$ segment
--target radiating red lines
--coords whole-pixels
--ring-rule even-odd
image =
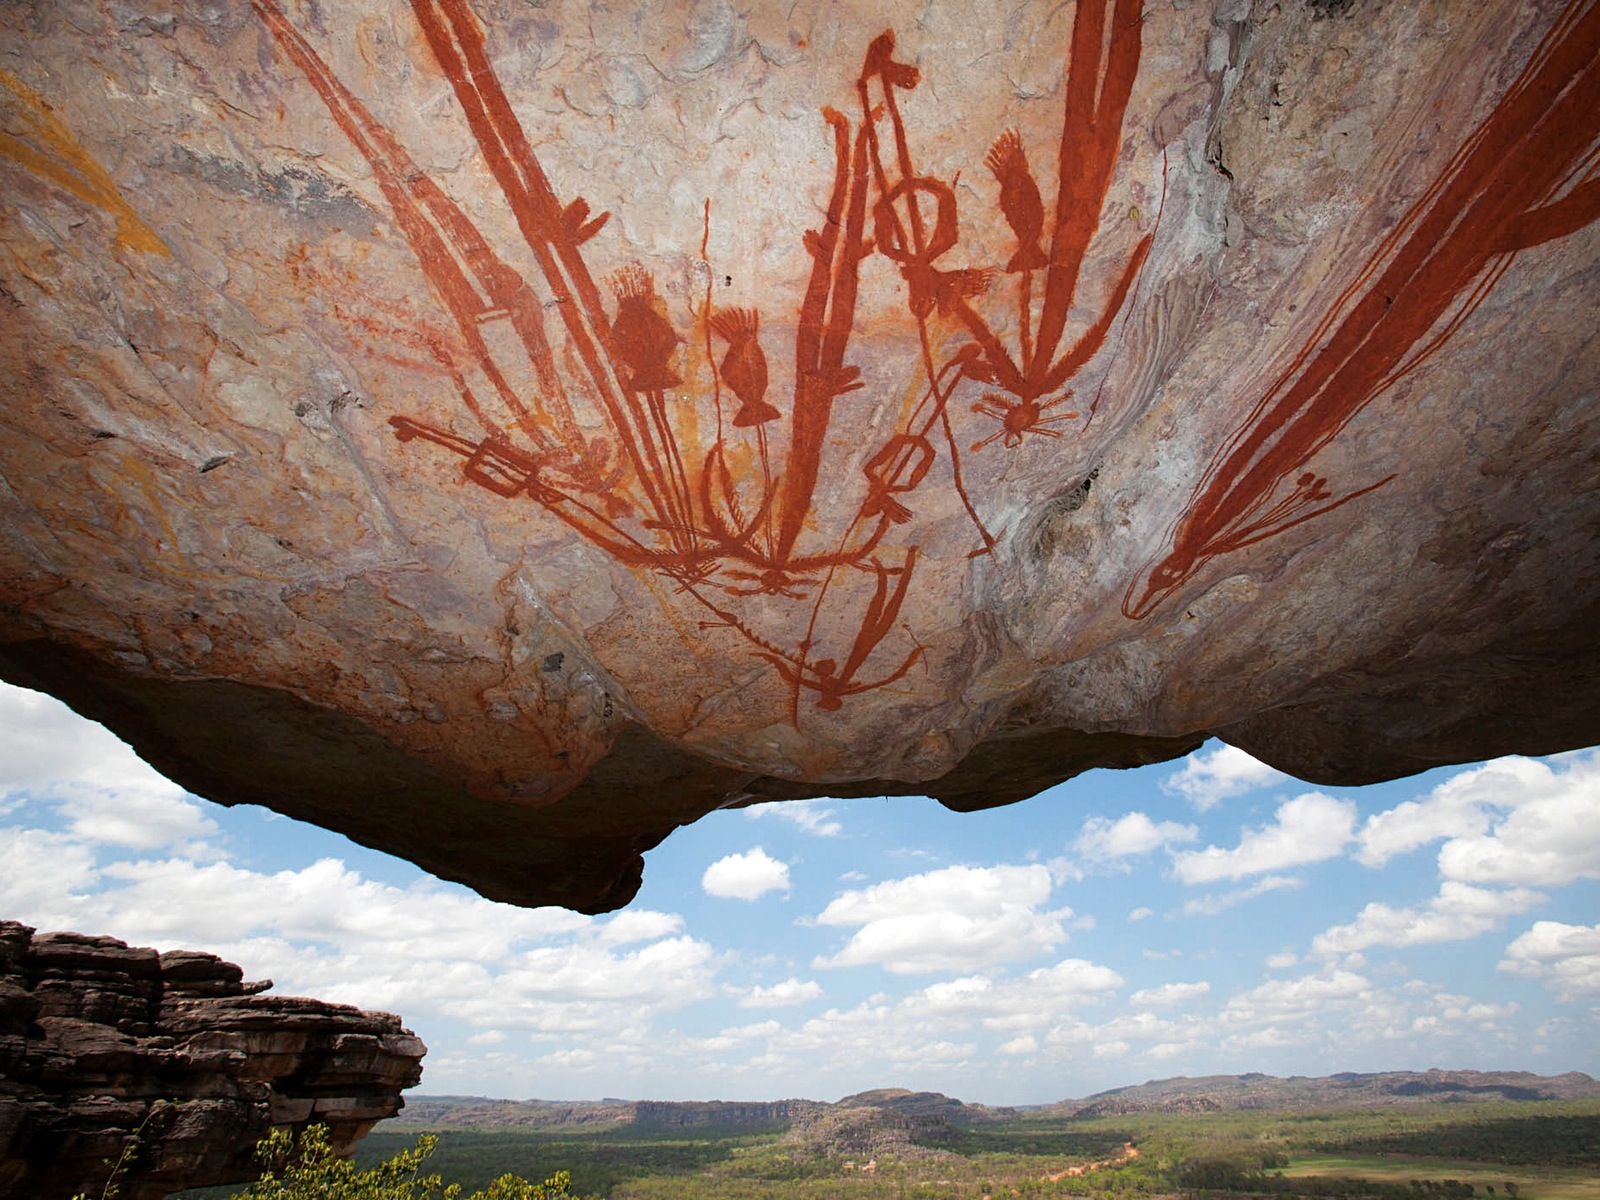
[[[1171,547],[1127,592],[1122,609],[1129,618],[1142,619],[1214,558],[1242,549],[1328,512],[1388,482],[1388,477],[1338,496],[1308,464],[1368,403],[1435,353],[1481,302],[1517,253],[1600,219],[1600,182],[1593,178],[1600,152],[1600,3],[1576,0],[1568,5],[1513,85],[1329,309],[1292,361],[1218,452],[1174,529]]]
[[[994,332],[979,307],[1000,270],[947,264],[962,240],[953,184],[918,172],[900,97],[920,84],[920,69],[898,59],[892,31],[872,39],[856,82],[857,117],[824,108],[835,152],[822,226],[804,237],[813,265],[794,317],[792,395],[775,397],[761,311],[713,307],[709,288],[693,334],[696,366],[649,271],[627,264],[600,282],[583,250],[607,225],[582,198],[561,202],[493,69],[482,28],[466,0],[412,0],[412,10],[537,269],[524,279],[331,71],[272,0],[251,3],[289,60],[305,75],[373,173],[439,300],[458,326],[472,371],[451,365],[466,412],[482,433],[469,436],[408,415],[390,419],[397,438],[439,446],[461,457],[464,479],[504,499],[530,498],[625,566],[664,575],[707,614],[701,628],[734,630],[790,687],[794,720],[802,694],[832,712],[849,697],[903,680],[924,655],[902,613],[921,557],[916,496],[939,485],[956,492],[984,553],[996,543],[966,485],[950,402],[976,379],[983,400],[964,409],[1001,422],[1002,434],[968,441],[968,450],[1064,437],[1066,381],[1099,350],[1127,299],[1151,243],[1148,235],[1132,250],[1104,308],[1074,344],[1062,350],[1069,312],[1118,160],[1123,119],[1140,60],[1141,18],[1138,0],[1079,0],[1069,55],[1058,192],[1049,216],[1019,135],[1010,130],[986,158],[1000,185],[999,205],[1020,242],[1005,269],[1018,277],[1023,321],[1015,354]],[[904,279],[906,320],[916,329],[925,388],[900,423],[858,456],[860,476],[841,479],[837,448],[855,423],[861,372],[849,360],[865,261],[876,256]],[[708,395],[715,437],[705,442],[695,407]],[[498,322],[514,332],[511,346],[486,334]],[[1035,275],[1043,281],[1037,315],[1031,299]],[[558,313],[559,331],[545,328],[545,308]],[[709,197],[700,253],[710,242]],[[760,465],[740,479],[732,463]],[[738,403],[725,421],[724,395]]]

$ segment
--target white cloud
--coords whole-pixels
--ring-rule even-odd
[[[1114,821],[1098,816],[1087,818],[1074,844],[1077,853],[1090,860],[1107,860],[1145,854],[1171,843],[1193,841],[1199,836],[1196,826],[1167,821],[1158,824],[1143,812],[1131,812]]]
[[[842,823],[832,819],[835,810],[822,799],[775,801],[750,806],[745,810],[752,819],[773,817],[786,821],[803,831],[819,837],[837,837],[843,832]]]
[[[1420,800],[1406,802],[1368,819],[1361,830],[1358,860],[1370,866],[1381,866],[1395,855],[1444,839],[1440,865],[1447,876],[1474,882],[1553,884],[1600,873],[1600,837],[1594,817],[1600,813],[1600,754],[1589,752],[1556,760],[1557,765],[1518,757],[1502,758],[1452,776]],[[1511,813],[1491,833],[1491,825],[1505,812]]]
[[[790,886],[788,865],[771,857],[759,846],[747,852],[728,855],[711,864],[704,872],[701,883],[704,891],[711,896],[752,901],[772,891],[788,892]]]
[[[135,755],[133,750],[103,727],[80,717],[56,698],[0,682],[0,795],[67,781],[106,787],[145,785],[170,790],[179,790]]]
[[[1138,922],[1149,918],[1154,915],[1154,910],[1147,906],[1139,906],[1129,912],[1127,919],[1130,922]]]
[[[1499,759],[1453,776],[1420,800],[1406,802],[1370,818],[1361,829],[1358,860],[1370,866],[1382,866],[1393,856],[1442,839],[1437,863],[1443,877],[1470,883],[1558,886],[1583,878],[1600,878],[1600,753],[1591,751],[1546,762],[1517,757]]]
[[[1015,1056],[1038,1050],[1040,1034],[1085,1006],[1093,1005],[1122,984],[1122,978],[1110,968],[1081,959],[1066,959],[1014,979],[972,975],[933,984],[895,999],[879,994],[849,1009],[832,1009],[773,1039],[768,1049],[785,1060],[842,1067],[853,1077],[926,1071],[931,1065],[963,1066],[979,1057],[978,1035],[1005,1035],[997,1053]]]
[[[1329,1004],[1356,999],[1368,994],[1371,986],[1366,978],[1344,970],[1336,970],[1326,974],[1309,975],[1289,980],[1272,980],[1231,997],[1223,1009],[1223,1019],[1238,1023],[1269,1023],[1299,1020],[1318,1014]]]
[[[1351,923],[1330,928],[1313,939],[1313,954],[1325,957],[1358,952],[1375,946],[1402,947],[1468,939],[1498,927],[1506,916],[1524,912],[1545,900],[1544,895],[1527,889],[1489,890],[1447,880],[1442,884],[1438,895],[1424,908],[1397,908],[1381,902],[1368,903]]]
[[[187,798],[181,789],[163,780],[161,787],[123,785],[114,789],[81,784],[64,784],[50,790],[63,816],[70,820],[72,834],[80,839],[137,850],[169,849],[192,856],[212,856],[217,852],[202,841],[218,831],[217,824],[193,801]]]
[[[217,832],[217,825],[181,788],[160,775],[106,729],[80,717],[55,698],[0,682],[0,797],[18,797],[25,793],[54,805],[70,822],[72,834],[79,839],[140,850],[170,849],[193,856],[215,854],[202,840]]]
[[[1150,1047],[1145,1052],[1147,1058],[1159,1061],[1172,1058],[1195,1049],[1197,1043],[1189,1042],[1163,1042]]]
[[[1202,749],[1188,756],[1183,768],[1162,782],[1160,786],[1164,792],[1183,796],[1198,810],[1203,812],[1213,807],[1223,799],[1275,783],[1289,777],[1235,747],[1224,744],[1209,753]]]
[[[815,919],[818,925],[860,926],[847,945],[832,957],[818,957],[813,966],[834,967],[876,964],[895,974],[958,970],[1035,957],[1051,950],[1068,938],[1063,923],[1071,910],[1042,911],[1053,887],[1049,869],[1036,864],[1027,866],[951,867],[842,893]]]
[[[491,902],[464,890],[426,880],[405,889],[365,878],[338,860],[326,858],[301,869],[262,873],[227,862],[198,863],[184,859],[121,859],[96,867],[95,845],[72,834],[12,827],[0,841],[0,912],[45,930],[72,929],[109,934],[136,945],[203,948],[240,964],[249,978],[274,978],[279,994],[303,994],[380,1010],[401,1011],[410,1020],[455,1016],[482,1030],[523,1028],[547,1035],[624,1028],[711,994],[716,959],[708,943],[681,934],[681,917],[640,909],[601,920],[554,908],[528,910]]]
[[[631,909],[618,912],[611,916],[599,930],[598,939],[603,945],[618,945],[658,939],[678,933],[683,929],[683,918],[678,915],[643,909]]]
[[[0,914],[50,929],[73,929],[72,916],[83,902],[83,894],[97,885],[96,858],[93,848],[66,834],[28,828],[8,828],[0,838]]]
[[[1444,838],[1480,833],[1490,821],[1484,806],[1495,803],[1501,797],[1506,767],[1528,760],[1504,759],[1448,778],[1420,800],[1408,801],[1368,818],[1359,833],[1360,847],[1355,856],[1364,866],[1381,867],[1394,856]]]
[[[1041,1026],[1121,986],[1124,981],[1114,969],[1082,959],[1068,957],[1049,967],[1037,968],[1016,979],[991,983],[984,979],[981,986],[962,986],[965,981],[934,985],[924,990],[929,1002],[948,1011],[959,1009],[982,1010],[986,1026],[999,1029]]]
[[[1149,1008],[1162,1008],[1179,1006],[1210,994],[1211,986],[1207,981],[1198,981],[1186,983],[1170,983],[1134,992],[1129,998],[1129,1003],[1136,1007]]]
[[[1296,953],[1287,951],[1273,954],[1268,956],[1265,961],[1265,967],[1275,970],[1289,968],[1299,964],[1300,958]]]
[[[782,1032],[781,1024],[774,1019],[745,1025],[725,1028],[710,1038],[691,1039],[688,1044],[689,1048],[704,1053],[742,1052],[748,1043],[768,1039]]]
[[[823,995],[823,988],[814,981],[803,981],[791,978],[769,987],[755,986],[744,993],[737,1002],[740,1008],[769,1008],[793,1006],[819,998]]]
[[[1551,921],[1538,921],[1509,945],[1498,969],[1538,980],[1564,1001],[1574,1001],[1589,997],[1600,997],[1600,925],[1584,926]]]
[[[1211,846],[1203,850],[1175,854],[1174,870],[1178,880],[1191,884],[1242,877],[1330,859],[1340,854],[1351,839],[1356,815],[1356,805],[1312,791],[1280,804],[1273,824],[1243,833],[1239,845],[1232,850]]]
[[[1475,883],[1562,885],[1581,879],[1600,879],[1600,753],[1577,757],[1565,772],[1557,773],[1544,764],[1523,760],[1501,760],[1490,767],[1514,768],[1524,785],[1519,793],[1502,793],[1501,803],[1511,805],[1511,811],[1486,831],[1480,830],[1454,837],[1439,850],[1439,868],[1444,877]]]
[[[1303,886],[1303,881],[1298,878],[1272,875],[1263,879],[1250,886],[1237,889],[1214,896],[1209,894],[1203,897],[1185,901],[1182,912],[1187,915],[1216,915],[1240,903],[1270,892],[1288,889],[1297,889]]]

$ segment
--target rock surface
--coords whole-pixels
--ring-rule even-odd
[[[345,1148],[404,1105],[399,1092],[419,1082],[425,1046],[394,1016],[311,999],[260,995],[271,983],[245,983],[239,967],[206,953],[131,947],[113,938],[72,933],[42,934],[16,922],[0,921],[0,1195],[64,1200],[80,1190],[99,1196],[114,1163],[124,1163],[116,1194],[126,1200],[156,1200],[184,1188],[242,1181],[259,1175],[253,1148],[270,1128],[326,1123],[334,1145]]]
[[[631,898],[647,847],[710,810],[766,798],[922,792],[963,810],[1021,799],[1089,767],[1169,759],[1216,734],[1305,779],[1355,784],[1506,752],[1543,753],[1600,741],[1600,403],[1600,6],[1593,0],[1018,3],[1001,19],[965,3],[735,5],[715,0],[637,8],[564,0],[223,1],[171,9],[63,0],[0,10],[0,481],[0,676],[59,694],[192,790],[223,803],[255,802],[329,826],[505,900],[605,910]]]

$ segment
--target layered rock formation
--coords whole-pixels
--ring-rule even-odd
[[[16,922],[0,921],[0,1195],[63,1200],[81,1190],[97,1196],[118,1163],[117,1195],[125,1200],[154,1200],[184,1188],[255,1178],[254,1147],[270,1128],[325,1123],[336,1146],[346,1147],[404,1104],[399,1093],[419,1081],[425,1046],[393,1016],[310,999],[261,995],[270,983],[243,983],[241,969],[210,954],[131,947],[116,939],[71,933],[42,934]]]
[[[707,811],[759,798],[924,792],[962,810],[1018,800],[1087,768],[1172,758],[1214,733],[1305,779],[1352,784],[1505,752],[1549,752],[1600,740],[1597,525],[1600,364],[1600,7],[1595,0],[1019,3],[1001,19],[965,3],[655,6],[383,0],[357,5],[231,0],[170,12],[64,0],[0,11],[0,342],[8,364],[0,423],[0,676],[60,694],[196,793],[318,821],[501,899],[605,910],[634,894],[645,848]]]

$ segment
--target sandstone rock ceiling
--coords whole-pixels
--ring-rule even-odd
[[[501,899],[603,910],[632,896],[645,848],[710,810],[766,798],[922,792],[963,810],[1018,800],[1089,767],[1169,759],[1214,733],[1305,779],[1353,784],[1505,752],[1546,752],[1597,742],[1597,383],[1600,379],[1600,4],[1569,2],[1024,3],[993,12],[954,2],[611,5],[483,0],[228,0],[163,8],[65,0],[0,10],[0,274],[5,402],[0,417],[0,672],[107,722],[164,772],[214,801],[255,802],[338,829]]]

